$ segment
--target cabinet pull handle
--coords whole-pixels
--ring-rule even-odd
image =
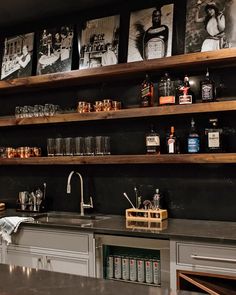
[[[200,260],[209,260],[213,261],[226,262],[236,263],[236,259],[227,258],[217,257],[202,256],[200,255],[192,254],[189,256],[193,259]]]
[[[49,259],[46,255],[46,262],[49,267],[50,270],[51,267],[51,262],[50,257]]]

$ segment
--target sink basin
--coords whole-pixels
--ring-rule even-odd
[[[42,223],[55,224],[75,225],[84,226],[92,226],[93,224],[103,220],[109,219],[110,217],[102,215],[89,215],[81,216],[81,215],[77,213],[59,212],[47,212],[49,213],[44,213],[39,215],[35,217],[36,222]]]

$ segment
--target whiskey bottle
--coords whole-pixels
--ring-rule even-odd
[[[160,137],[158,133],[154,130],[154,126],[152,125],[151,124],[150,132],[146,134],[146,153],[149,154],[160,154]]]
[[[223,129],[219,128],[218,125],[218,120],[217,118],[213,118],[208,120],[210,125],[208,129],[207,127],[205,130],[206,142],[206,151],[209,152],[222,152],[223,150],[222,146],[223,140],[222,142],[223,133]]]
[[[168,73],[165,73],[164,77],[162,77],[159,83],[158,92],[159,101],[159,105],[172,105],[176,103],[175,90],[174,80],[172,80]]]
[[[143,107],[150,107],[154,106],[154,86],[152,82],[151,82],[149,77],[147,73],[144,81],[142,82],[141,87],[141,97],[140,106]]]
[[[200,150],[200,139],[199,135],[196,130],[195,127],[195,122],[193,118],[191,120],[191,127],[190,132],[188,136],[187,143],[187,149],[188,153],[198,153]]]
[[[189,79],[187,75],[185,75],[183,85],[180,86],[178,90],[178,100],[179,104],[192,104],[194,99],[194,96],[189,83]]]
[[[201,96],[202,102],[210,102],[215,101],[215,85],[214,81],[210,79],[209,73],[208,68],[206,74],[205,79],[200,82],[200,86]]]
[[[174,126],[171,126],[170,133],[168,137],[167,138],[167,153],[170,154],[174,154],[179,153],[179,146],[177,138],[175,134],[175,130]]]

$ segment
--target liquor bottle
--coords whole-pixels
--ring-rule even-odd
[[[154,130],[154,126],[152,125],[151,124],[150,133],[149,131],[146,135],[146,153],[149,154],[160,154],[160,137],[158,133]]]
[[[172,80],[168,73],[165,73],[164,77],[162,77],[159,83],[158,92],[159,101],[159,105],[172,105],[176,103],[175,90],[174,80]]]
[[[148,74],[146,74],[146,77],[144,81],[142,82],[141,87],[141,99],[140,106],[143,107],[152,107],[154,104],[154,86],[152,82],[150,80]]]
[[[215,100],[215,85],[214,81],[210,79],[209,73],[208,68],[206,74],[205,79],[200,82],[200,86],[201,96],[202,102],[211,102]]]
[[[167,138],[167,153],[170,154],[174,154],[179,153],[179,145],[178,140],[175,134],[175,130],[174,126],[171,126],[170,133],[168,137]]]
[[[193,118],[191,120],[191,127],[190,132],[188,136],[187,143],[187,149],[188,153],[198,153],[200,150],[200,139],[199,135],[196,130],[195,127],[195,122]]]
[[[194,101],[194,96],[189,83],[189,79],[187,75],[185,75],[183,84],[179,87],[178,92],[178,100],[179,104],[192,104]]]
[[[217,118],[213,118],[208,120],[210,125],[208,129],[207,127],[205,130],[206,142],[206,151],[209,152],[222,152],[222,145],[223,129],[219,128],[218,125],[218,120]]]

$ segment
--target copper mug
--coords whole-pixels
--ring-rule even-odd
[[[104,100],[103,101],[103,111],[110,111],[112,108],[112,101],[110,99],[106,99]]]
[[[87,102],[83,101],[79,101],[77,107],[77,112],[82,113],[84,113],[88,111],[88,109]]]
[[[120,110],[121,108],[121,102],[119,101],[114,100],[113,102],[112,100],[112,109],[115,110]]]
[[[94,111],[97,112],[103,111],[103,102],[101,101],[95,101],[94,107]]]

